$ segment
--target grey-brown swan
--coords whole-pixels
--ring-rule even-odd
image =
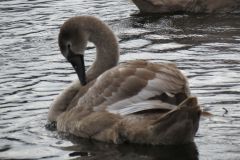
[[[58,96],[54,101],[49,111],[48,117],[49,121],[57,123],[57,130],[61,132],[66,132],[80,137],[93,139],[106,142],[110,142],[118,144],[125,142],[147,144],[180,144],[193,142],[195,134],[198,128],[201,111],[196,98],[190,96],[188,83],[186,78],[174,64],[160,63],[152,63],[141,60],[137,60],[131,61],[117,65],[119,57],[118,43],[116,37],[107,25],[95,17],[89,16],[79,16],[68,19],[61,27],[58,40],[60,49],[62,54],[72,65],[78,75],[79,80],[75,81]],[[96,59],[92,65],[85,73],[84,58],[84,52],[88,41],[93,42],[96,47]]]
[[[219,13],[219,12],[223,13],[234,12],[232,11],[240,10],[240,0],[132,0],[133,3],[138,7],[141,12],[148,13],[168,13],[181,12],[202,13]]]

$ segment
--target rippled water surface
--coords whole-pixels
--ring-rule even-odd
[[[13,0],[1,0],[0,5],[0,159],[110,159],[142,160],[163,159],[227,159],[236,160],[240,159],[240,35],[240,15],[174,15],[152,16],[130,16],[138,9],[126,0]],[[136,59],[146,59],[156,62],[168,61],[175,62],[183,71],[188,76],[193,95],[199,96],[199,103],[207,110],[216,115],[209,119],[202,119],[199,130],[195,139],[195,144],[167,147],[157,147],[133,145],[113,145],[76,139],[62,136],[55,131],[50,131],[45,128],[47,113],[53,98],[68,84],[77,77],[71,67],[59,53],[57,42],[57,37],[60,25],[68,18],[77,15],[96,15],[109,24],[119,38],[121,50],[121,61]],[[90,46],[87,51],[87,66],[92,63],[95,50]]]

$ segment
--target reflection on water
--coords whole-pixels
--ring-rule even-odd
[[[199,159],[240,159],[240,105],[240,28],[240,14],[224,15],[174,15],[152,16],[129,16],[138,9],[127,1],[103,0],[74,0],[70,1],[64,0],[37,0],[33,1],[23,0],[6,0],[1,2],[0,9],[0,118],[0,159],[79,159],[110,159],[175,159],[174,155],[180,159],[197,159],[199,151]],[[69,17],[85,14],[98,16],[110,25],[119,38],[121,50],[121,61],[136,59],[146,59],[156,62],[168,61],[175,62],[188,76],[192,94],[198,96],[200,104],[215,115],[210,119],[201,119],[199,131],[195,139],[197,148],[192,144],[183,146],[165,147],[140,146],[127,144],[119,146],[81,140],[77,141],[61,136],[55,131],[50,131],[45,128],[47,114],[49,106],[55,96],[68,84],[77,77],[71,67],[59,53],[57,42],[58,31],[61,24]],[[92,63],[94,56],[94,47],[90,45],[86,52],[87,66]],[[229,110],[226,114],[223,108]]]
[[[72,138],[73,145],[71,146],[64,147],[60,147],[61,149],[66,151],[70,151],[69,156],[73,158],[78,158],[82,157],[83,159],[87,159],[91,160],[93,159],[120,160],[150,160],[148,159],[155,160],[173,160],[177,158],[179,160],[198,160],[198,152],[195,144],[194,143],[185,145],[175,146],[153,146],[139,145],[129,144],[117,145],[109,144],[98,142],[92,142],[88,140],[78,139]]]

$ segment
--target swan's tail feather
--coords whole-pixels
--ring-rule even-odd
[[[199,121],[201,113],[201,110],[197,102],[197,98],[195,97],[189,97],[184,101],[175,109],[167,113],[153,123],[151,128],[155,134],[155,136],[160,138],[163,143],[168,144],[172,144],[183,143],[192,142],[197,131],[199,126]]]
[[[210,117],[215,116],[211,113],[206,111],[202,111],[201,114],[201,116],[206,117]]]

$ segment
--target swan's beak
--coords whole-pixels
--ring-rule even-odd
[[[84,56],[80,54],[76,55],[76,54],[70,52],[69,57],[68,55],[67,60],[71,63],[77,74],[80,81],[83,86],[87,84],[86,79],[85,67],[84,62]]]

